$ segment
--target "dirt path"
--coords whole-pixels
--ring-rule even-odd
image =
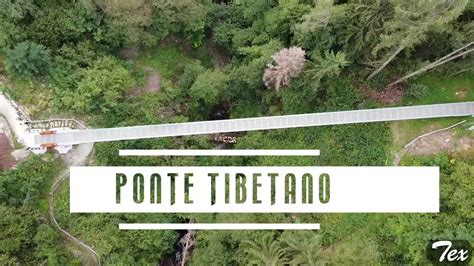
[[[457,137],[453,129],[465,123],[467,121],[462,121],[446,128],[440,129],[421,135],[414,139],[396,154],[394,161],[395,166],[399,165],[404,155],[408,154],[415,155],[431,155],[443,152],[453,153],[456,152],[462,152],[471,150],[474,145],[474,141],[470,136]]]
[[[430,155],[442,152],[452,153],[468,151],[473,148],[474,140],[467,136],[461,137],[457,137],[454,131],[451,130],[438,133],[435,135],[420,140],[417,144],[412,147],[408,153],[412,155]]]
[[[144,67],[145,71],[147,72],[149,76],[145,85],[145,90],[148,92],[155,92],[160,91],[161,85],[161,79],[159,75],[157,70],[153,68],[149,67]]]

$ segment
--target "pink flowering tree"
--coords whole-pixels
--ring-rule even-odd
[[[273,88],[279,90],[282,86],[286,86],[290,84],[290,79],[299,75],[302,71],[306,61],[305,56],[305,52],[302,48],[298,47],[289,47],[281,50],[272,56],[273,61],[274,59],[274,64],[268,64],[263,76],[263,80],[267,88]]]

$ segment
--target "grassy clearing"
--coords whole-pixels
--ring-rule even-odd
[[[468,101],[474,101],[474,75],[467,73],[450,77],[443,76],[432,72],[431,74],[421,77],[412,83],[420,83],[426,85],[429,89],[429,93],[425,96],[418,99],[408,98],[404,99],[404,105],[410,104],[417,105],[427,104],[444,103]]]
[[[470,101],[474,101],[474,77],[468,73],[461,75],[451,77],[447,77],[432,73],[416,80],[414,83],[420,83],[429,87],[429,94],[418,99],[410,98],[405,98],[402,105],[417,105],[443,103]],[[464,131],[474,123],[474,118],[458,118],[449,118],[429,119],[395,122],[391,123],[392,130],[394,139],[392,147],[392,153],[398,152],[409,142],[418,136],[425,133],[450,126],[464,120],[469,121],[457,130]]]
[[[467,123],[457,129],[460,135],[466,134],[466,129],[470,126],[474,125],[474,118],[464,118],[460,117],[458,118],[449,118],[429,119],[406,121],[392,122],[391,125],[393,136],[392,153],[394,154],[402,149],[404,146],[417,137],[423,134],[439,129],[445,128],[455,124],[464,120],[467,120]]]
[[[165,46],[161,46],[155,49],[151,50],[145,52],[139,57],[138,64],[144,67],[149,67],[157,69],[160,76],[166,79],[171,80],[175,80],[178,76],[187,63],[192,62],[192,58],[185,54],[178,46],[179,45],[171,44]]]
[[[218,57],[220,55],[213,55],[214,50],[216,45],[211,41],[207,41],[201,46],[197,48],[193,48],[186,44],[182,43],[187,41],[177,38],[171,38],[165,41],[159,46],[153,49],[147,50],[142,53],[138,59],[136,66],[140,69],[152,68],[157,70],[160,77],[166,80],[173,81],[173,82],[177,81],[185,66],[193,61],[197,60],[200,61],[203,66],[210,69],[214,68],[216,63],[214,57]]]

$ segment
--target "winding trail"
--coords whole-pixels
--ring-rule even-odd
[[[101,265],[100,258],[97,252],[92,248],[62,228],[61,228],[56,219],[54,205],[54,195],[61,183],[69,177],[69,167],[76,166],[86,165],[93,150],[93,143],[87,143],[78,145],[66,155],[61,155],[66,167],[55,179],[50,189],[48,196],[48,212],[50,221],[53,226],[56,227],[66,241],[77,248],[82,254],[79,256],[83,265]],[[25,120],[30,120],[23,108],[12,101],[7,95],[0,93],[0,115],[5,116],[8,122],[8,126],[12,129],[12,134],[21,142],[26,128],[25,124]],[[8,80],[2,75],[0,75],[0,84],[8,84]]]
[[[67,155],[61,156],[67,166],[55,180],[50,190],[48,201],[49,217],[51,222],[59,231],[67,241],[78,248],[82,253],[81,260],[84,265],[101,265],[100,257],[96,251],[81,240],[73,236],[72,234],[61,228],[56,219],[54,205],[54,199],[55,193],[62,182],[69,178],[70,173],[69,168],[71,166],[77,166],[86,165],[93,150],[93,144],[82,144],[79,145]]]

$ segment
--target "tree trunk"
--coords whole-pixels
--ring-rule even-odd
[[[462,50],[465,49],[474,43],[474,42],[473,42],[459,49],[428,65],[403,77],[389,84],[388,86],[392,86],[404,81],[414,76],[425,72],[431,69],[446,63],[460,57],[465,55],[474,51],[474,49],[472,49],[468,50],[456,55],[452,56],[452,55],[457,53]]]
[[[176,254],[176,265],[183,266],[185,266],[188,261],[189,261],[190,255],[195,243],[196,234],[196,230],[188,230],[186,234],[180,239],[179,244],[182,250]],[[194,223],[194,219],[190,219],[189,223]]]
[[[367,81],[370,80],[381,71],[397,56],[405,47],[402,44],[381,66],[370,75],[368,76]]]

